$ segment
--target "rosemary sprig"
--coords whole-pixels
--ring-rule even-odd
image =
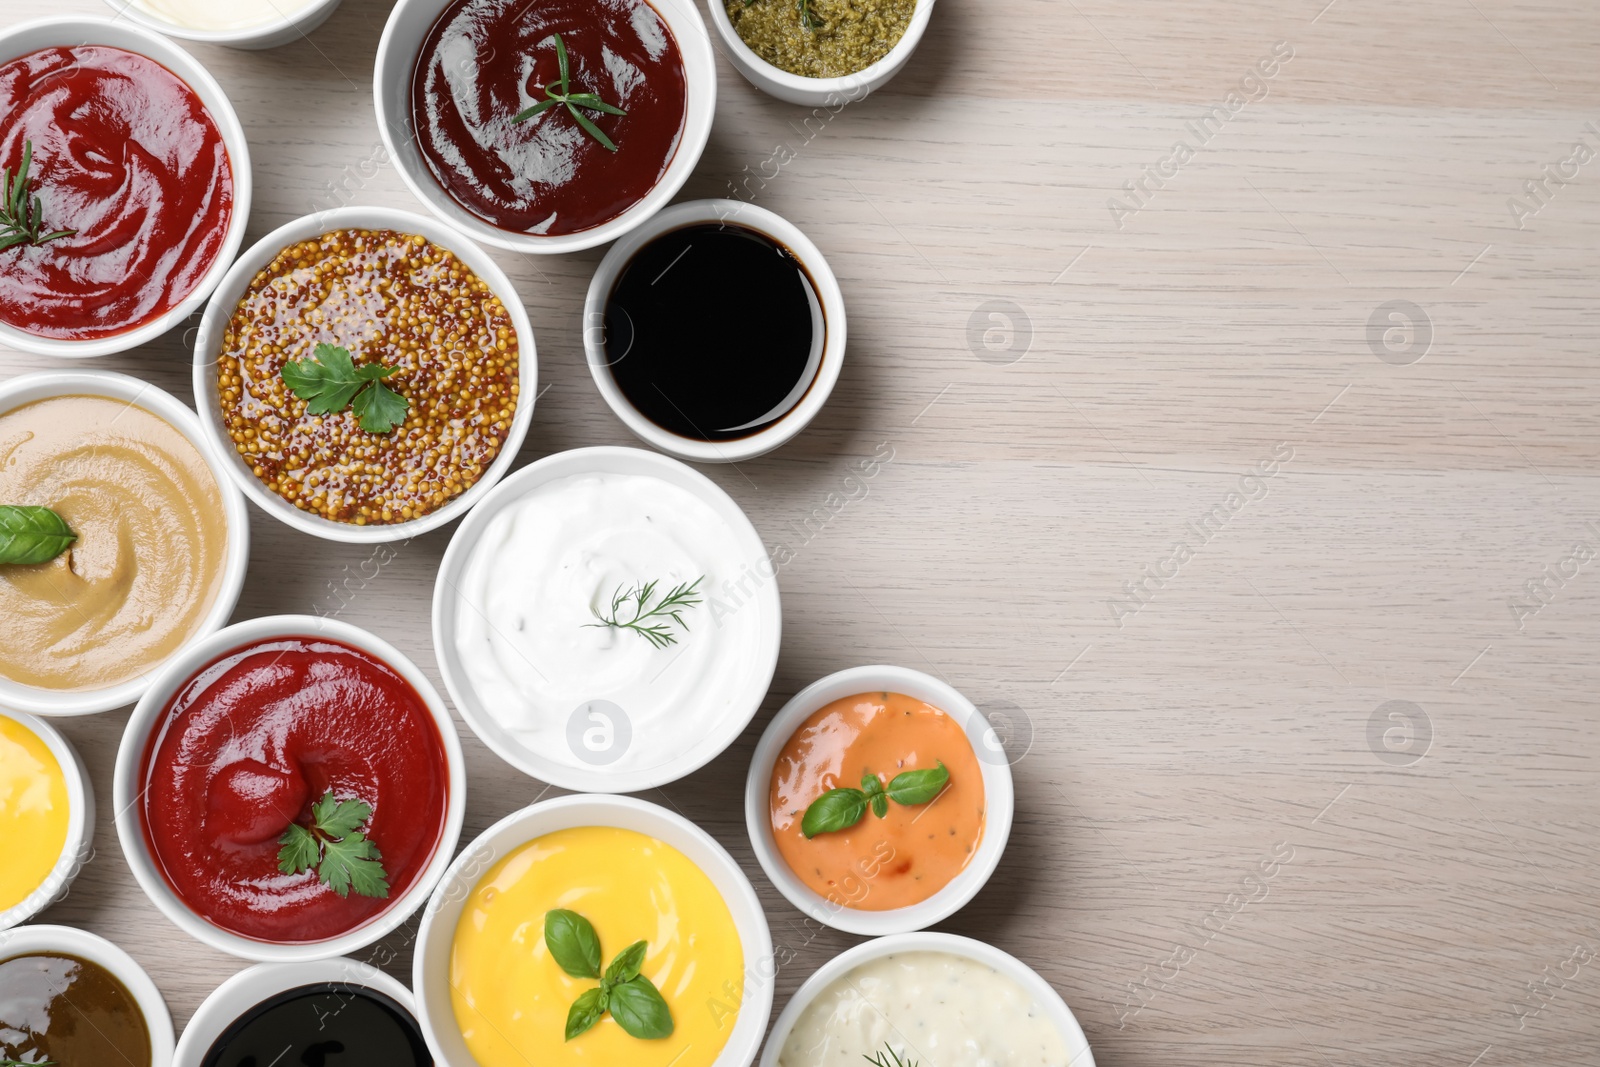
[[[560,77],[556,84],[543,86],[548,98],[513,116],[513,123],[520,123],[559,105],[563,105],[580,127],[610,152],[618,151],[616,144],[578,109],[586,109],[625,117],[626,111],[605,102],[595,93],[571,93],[570,88],[570,74],[568,54],[560,34],[554,34]]]
[[[671,628],[674,623],[685,631],[690,629],[680,613],[703,602],[697,588],[705,576],[700,576],[691,583],[678,585],[652,606],[650,602],[659,583],[655,580],[631,586],[619,586],[612,596],[609,616],[596,609],[590,609],[599,621],[584,627],[609,627],[633,630],[646,638],[657,649],[677,643],[678,638]],[[631,618],[624,620],[622,615],[630,601],[633,605]]]
[[[863,1054],[863,1058],[876,1067],[918,1067],[917,1061],[908,1059],[903,1060],[886,1041],[885,1044],[886,1057],[884,1051],[871,1055]]]
[[[20,167],[14,177],[8,167],[0,170],[0,188],[3,192],[3,203],[0,207],[0,252],[21,244],[41,245],[50,241],[76,234],[77,230],[58,230],[43,234],[42,204],[39,197],[30,193],[28,175],[32,159],[31,141],[24,141],[24,151]]]

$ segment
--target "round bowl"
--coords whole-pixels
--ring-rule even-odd
[[[212,1045],[238,1019],[253,1008],[280,993],[306,986],[330,984],[344,989],[365,988],[384,995],[415,1016],[415,1002],[410,990],[400,982],[370,964],[348,958],[334,958],[293,964],[257,964],[233,975],[214,990],[202,1003],[186,1026],[178,1042],[173,1062],[175,1067],[200,1067]],[[332,997],[347,996],[342,992],[331,992]]]
[[[134,998],[144,1017],[150,1034],[153,1067],[168,1067],[173,1063],[174,1037],[171,1015],[159,989],[141,966],[121,948],[104,938],[73,927],[40,924],[20,927],[0,933],[0,960],[26,954],[57,952],[75,956],[100,966],[117,978]]]
[[[724,53],[744,78],[757,88],[785,102],[814,107],[827,107],[835,113],[850,103],[859,101],[894,77],[909,60],[923,37],[932,13],[935,0],[919,0],[904,35],[884,57],[861,71],[840,77],[818,78],[799,75],[781,69],[763,59],[742,40],[719,0],[707,0],[712,22],[721,41]]]
[[[342,0],[314,0],[302,9],[287,17],[279,17],[253,26],[223,30],[190,28],[141,10],[129,0],[104,0],[119,16],[150,30],[169,36],[199,43],[216,44],[243,50],[262,50],[281,46],[302,39],[328,19],[339,6]]]
[[[757,457],[780,447],[802,431],[825,405],[841,373],[847,338],[846,312],[841,288],[819,249],[795,225],[770,210],[737,200],[711,199],[680,203],[664,210],[613,245],[599,264],[588,288],[584,310],[584,347],[591,375],[609,407],[637,437],[656,448],[683,459],[701,462],[736,462]],[[678,228],[705,223],[734,223],[762,233],[788,248],[803,263],[821,302],[826,331],[821,361],[808,391],[788,413],[772,425],[750,436],[728,441],[702,441],[674,434],[649,419],[628,400],[616,383],[605,346],[605,307],[619,276],[636,253],[653,239]]]
[[[704,475],[668,457],[638,449],[615,447],[593,447],[552,454],[522,469],[504,481],[458,528],[441,561],[433,599],[432,632],[437,661],[451,699],[473,732],[495,753],[525,774],[562,788],[586,792],[637,792],[669,783],[702,767],[726,749],[749,723],[763,700],[777,662],[781,631],[781,611],[777,584],[761,538],[735,501]],[[759,662],[739,705],[747,710],[728,717],[676,759],[650,768],[621,771],[606,764],[581,768],[552,759],[518,739],[497,723],[476,691],[456,649],[457,619],[462,610],[475,610],[458,591],[469,559],[492,521],[504,509],[547,482],[574,475],[593,473],[654,476],[692,493],[716,510],[733,530],[753,568],[765,562],[753,595],[762,619],[763,641]]]
[[[193,410],[165,391],[130,376],[114,372],[81,370],[40,372],[21,375],[0,384],[0,414],[30,402],[60,395],[91,395],[120,400],[159,416],[182,434],[202,455],[216,481],[223,506],[227,535],[227,552],[215,601],[194,635],[167,660],[183,655],[185,649],[224,626],[238,602],[248,566],[250,542],[248,513],[242,495],[227,473],[222,457],[215,451]],[[61,691],[20,684],[0,676],[0,704],[43,716],[63,716],[97,713],[128,705],[139,699],[161,668],[159,664],[134,679],[110,687],[80,691]]]
[[[838,671],[807,686],[787,702],[772,719],[756,746],[745,785],[745,814],[748,833],[758,861],[772,883],[799,910],[819,922],[844,932],[872,936],[909,933],[940,922],[967,904],[992,876],[1008,842],[1014,811],[1014,790],[1010,767],[1003,750],[986,743],[991,734],[989,723],[968,699],[947,683],[920,672],[896,666],[872,665]],[[792,735],[810,715],[835,700],[866,692],[901,693],[939,708],[961,723],[982,769],[985,798],[984,832],[977,851],[965,868],[942,889],[918,904],[884,911],[857,910],[821,896],[795,876],[776,847],[768,817],[770,782],[777,759]]]
[[[94,794],[81,758],[73,746],[53,727],[46,722],[33,716],[0,708],[0,717],[12,718],[40,738],[55,758],[63,774],[68,800],[68,825],[62,851],[51,871],[40,885],[22,901],[0,914],[0,931],[19,925],[65,896],[72,881],[93,855],[92,841],[95,816]]]
[[[848,949],[825,964],[801,985],[777,1018],[760,1060],[760,1067],[776,1067],[784,1045],[801,1015],[830,985],[859,965],[901,952],[941,952],[959,956],[987,966],[1009,978],[1032,995],[1036,1003],[1060,1031],[1068,1052],[1066,1063],[1074,1067],[1094,1067],[1094,1057],[1079,1022],[1057,992],[1031,968],[1004,951],[974,939],[943,933],[919,932],[881,937]]]
[[[409,539],[453,521],[471,509],[512,467],[530,425],[537,391],[537,356],[532,328],[526,310],[508,277],[483,250],[446,225],[414,213],[375,207],[344,207],[304,216],[276,229],[243,252],[219,284],[202,318],[194,347],[193,386],[204,434],[223,461],[230,478],[257,507],[293,528],[314,536],[343,543],[374,544]],[[391,230],[421,236],[456,255],[499,297],[509,312],[519,343],[519,390],[517,407],[501,450],[474,485],[433,512],[405,522],[365,526],[330,520],[302,510],[269,489],[242,459],[224,426],[215,372],[216,358],[229,320],[249,284],[285,246],[341,229]]]
[[[440,1067],[478,1067],[457,1027],[451,1002],[450,959],[455,930],[466,902],[479,878],[499,859],[536,837],[563,829],[592,826],[618,827],[651,836],[680,851],[709,877],[729,909],[739,935],[745,961],[745,982],[736,1026],[713,1067],[746,1067],[753,1061],[770,1018],[776,963],[769,926],[758,898],[736,862],[710,835],[682,816],[640,799],[608,795],[573,795],[537,803],[509,815],[484,831],[457,859],[436,890],[423,916],[416,943],[412,977],[419,1017],[427,1042]]]
[[[677,148],[663,176],[644,198],[614,218],[595,227],[569,234],[544,236],[501,229],[469,211],[448,194],[434,176],[419,151],[411,118],[411,91],[414,68],[424,39],[450,0],[399,0],[392,10],[378,46],[374,77],[374,95],[378,126],[386,149],[407,186],[436,216],[480,242],[508,250],[537,254],[567,253],[600,245],[622,236],[662,208],[677,194],[696,166],[707,143],[715,111],[716,83],[715,55],[704,22],[693,0],[648,0],[669,27],[679,47],[685,67],[686,100],[684,126]]]
[[[224,243],[200,284],[171,310],[144,325],[111,336],[87,340],[72,340],[38,337],[0,322],[0,343],[34,354],[70,358],[96,357],[131,349],[157,338],[184,321],[205,302],[229,268],[243,240],[252,201],[252,170],[245,132],[221,87],[200,62],[165,36],[124,20],[94,17],[70,17],[25,22],[0,33],[0,64],[43,48],[94,44],[121,48],[157,61],[182,80],[196,93],[218,128],[228,153],[233,173],[233,207]]]
[[[425,900],[450,862],[460,835],[466,804],[464,763],[459,740],[448,707],[423,673],[392,645],[372,633],[330,617],[283,615],[257,618],[227,627],[192,645],[168,663],[133,711],[118,747],[113,782],[115,820],[120,846],[139,885],[161,912],[185,933],[214,948],[248,960],[272,963],[299,963],[350,954],[377,941],[402,925]],[[271,943],[236,934],[211,923],[190,908],[171,887],[146,843],[138,788],[142,759],[153,730],[171,697],[209,662],[237,648],[285,636],[313,636],[338,641],[378,658],[402,676],[422,699],[439,731],[447,765],[448,785],[445,822],[432,859],[414,884],[387,908],[365,924],[331,939],[298,944]]]

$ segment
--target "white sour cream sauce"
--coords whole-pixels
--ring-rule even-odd
[[[289,19],[312,5],[316,0],[132,0],[131,6],[140,12],[182,27],[199,30],[224,31],[249,29]]]
[[[722,583],[749,577],[753,564],[728,523],[706,502],[679,486],[648,475],[586,474],[557,479],[536,488],[495,516],[476,545],[459,586],[455,648],[481,704],[500,726],[529,748],[562,765],[632,771],[659,767],[688,752],[729,715],[746,712],[763,642],[761,612],[755,599],[726,598]],[[682,612],[687,631],[673,625],[677,642],[659,649],[635,631],[596,625],[595,609],[608,613],[617,588],[657,580],[652,605],[674,586],[701,578],[702,603]],[[572,724],[578,709],[600,700],[620,708],[627,721],[621,738],[610,722],[577,731],[576,743]],[[631,602],[622,612],[624,620],[634,615]]]
[[[801,1014],[780,1052],[778,1067],[857,1067],[887,1044],[904,1060],[943,1067],[1067,1067],[1068,1053],[1064,1038],[1042,1007],[1014,980],[979,962],[945,952],[905,952],[862,963],[829,986]]]

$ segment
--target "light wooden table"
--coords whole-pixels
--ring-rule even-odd
[[[1016,724],[1018,820],[998,877],[944,928],[995,942],[1040,969],[1079,1015],[1101,1064],[1600,1064],[1600,877],[1600,742],[1595,728],[1600,557],[1564,564],[1578,544],[1599,552],[1600,158],[1570,167],[1534,201],[1526,190],[1585,143],[1600,152],[1600,8],[1580,0],[1201,0],[1117,5],[1105,0],[941,0],[920,54],[889,89],[822,122],[755,92],[723,62],[717,124],[686,197],[721,196],[784,148],[794,159],[745,195],[799,223],[828,255],[850,301],[851,348],[840,386],[813,428],[774,456],[709,472],[794,559],[781,573],[786,636],[772,695],[743,739],[709,769],[648,797],[691,813],[742,861],[796,959],[780,973],[779,1005],[815,966],[857,939],[807,931],[755,866],[743,830],[740,787],[756,734],[784,698],[824,672],[875,660],[933,671]],[[349,0],[310,41],[263,54],[194,47],[231,95],[249,134],[257,189],[248,239],[325,203],[330,185],[359,174],[378,144],[369,80],[387,3]],[[47,919],[112,936],[153,972],[180,1023],[238,963],[186,939],[146,902],[124,864],[105,805],[124,712],[67,722],[103,803],[94,860]],[[580,306],[598,252],[553,259],[498,255],[531,309],[545,382],[523,460],[581,445],[635,443],[594,391],[580,348]],[[313,542],[255,513],[252,572],[236,617],[313,609],[368,552]],[[343,611],[434,671],[427,612],[447,530],[412,543]],[[546,792],[496,759],[462,727],[472,782],[466,836]],[[180,330],[134,354],[98,361],[190,397],[185,337]],[[417,208],[395,172],[352,184],[355,202]],[[3,19],[103,10],[96,0],[5,0]],[[894,457],[863,491],[846,489],[846,466],[882,447]],[[408,932],[389,938],[394,974],[409,977]],[[1239,88],[1279,41],[1293,58]],[[5,352],[5,375],[60,364]],[[1526,583],[1567,568],[1532,600]]]

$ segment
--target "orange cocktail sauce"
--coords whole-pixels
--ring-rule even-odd
[[[933,896],[963,870],[977,850],[984,828],[984,788],[980,765],[960,723],[937,707],[901,694],[876,692],[842,698],[813,713],[786,743],[775,764],[769,795],[770,818],[777,849],[793,872],[810,888],[831,901],[860,910],[883,911],[912,905]],[[851,828],[806,839],[800,829],[805,809],[824,792],[837,787],[860,788],[863,773],[876,773],[885,785],[900,771],[934,768],[941,760],[951,775],[946,789],[927,805],[905,806],[891,803],[885,818],[869,812]]]

